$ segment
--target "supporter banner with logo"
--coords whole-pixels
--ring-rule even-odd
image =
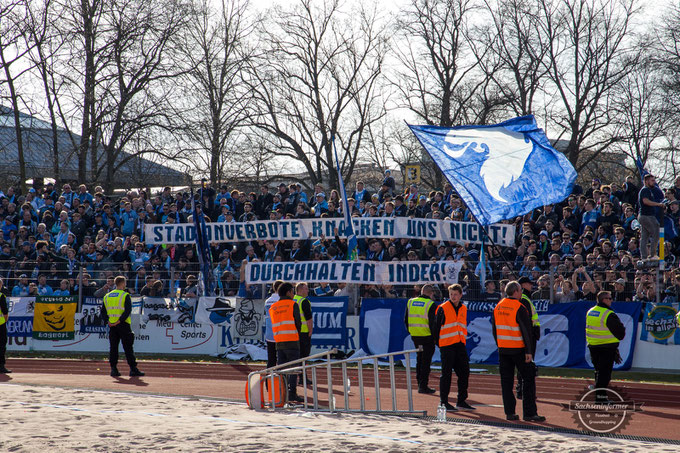
[[[676,317],[679,307],[679,303],[666,303],[656,305],[648,302],[645,307],[644,319],[640,336],[640,340],[645,341],[668,345],[680,344],[680,329],[678,325]]]
[[[33,338],[40,340],[72,340],[74,337],[74,321],[78,300],[77,296],[36,296],[35,303],[33,323]]]
[[[12,297],[7,299],[8,303],[8,310],[9,318],[7,322],[8,337],[32,337],[34,309],[35,303],[35,297]]]
[[[433,219],[413,219],[405,217],[352,218],[355,235],[360,238],[401,238],[435,240],[477,244],[481,244],[484,234],[476,222],[463,222]],[[241,242],[257,240],[307,240],[310,234],[312,238],[318,238],[322,236],[333,237],[336,227],[343,238],[346,221],[342,218],[328,218],[326,219],[307,219],[221,223],[212,222],[207,224],[207,237],[210,242]],[[148,244],[193,244],[195,240],[195,228],[193,224],[145,224],[145,239]],[[513,246],[515,241],[515,225],[493,224],[488,227],[488,233],[493,242],[502,246]]]
[[[343,282],[359,284],[396,285],[403,285],[433,283],[438,284],[457,283],[461,263],[452,261],[418,261],[396,262],[356,261],[308,261],[304,262],[251,262],[246,265],[246,283],[251,284],[261,284],[273,282],[277,280],[292,281],[304,281],[310,283],[334,283]]]
[[[587,311],[593,306],[593,302],[574,302],[550,305],[539,317],[541,324],[541,335],[535,356],[536,363],[541,366],[583,368],[593,366],[585,340],[585,319]],[[406,299],[363,299],[360,320],[360,346],[368,354],[380,354],[413,348],[413,344],[404,325]],[[466,344],[471,363],[498,364],[497,348],[492,334],[491,313],[487,311],[468,311],[468,335]],[[627,369],[631,366],[639,316],[641,311],[641,303],[619,302],[612,305],[626,329],[626,336],[618,348],[624,362],[614,367],[618,369]]]
[[[168,323],[183,323],[190,322],[194,319],[195,300],[191,300],[185,301],[184,299],[166,298],[144,297],[142,300],[142,322],[145,323],[152,321],[158,321]]]
[[[197,323],[205,324],[220,325],[227,323],[230,318],[231,320],[231,314],[235,311],[237,304],[237,297],[199,297],[197,305],[195,319]]]
[[[313,318],[313,333],[311,339],[312,346],[322,346],[335,347],[343,349],[347,346],[347,310],[349,299],[348,297],[309,297],[312,308]]]
[[[82,302],[81,306],[80,327],[80,333],[107,333],[108,319],[105,319],[102,314],[103,300],[104,299],[92,297],[85,297]]]

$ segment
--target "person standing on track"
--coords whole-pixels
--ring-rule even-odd
[[[533,287],[533,282],[527,277],[523,275],[518,281],[522,288],[522,296],[520,301],[527,311],[531,316],[531,320],[532,326],[531,330],[532,336],[532,351],[534,351],[534,360],[535,358],[536,346],[541,334],[539,317],[531,298]],[[523,398],[522,385],[522,377],[518,370],[517,376],[516,397],[521,400]],[[538,376],[538,368],[534,361],[531,365],[534,367],[536,376]]]
[[[429,394],[436,393],[435,389],[429,387],[429,378],[431,365],[431,361],[435,351],[435,343],[432,334],[435,324],[435,313],[436,307],[431,298],[434,292],[433,286],[427,284],[422,287],[420,296],[410,299],[407,304],[407,309],[405,315],[405,321],[406,327],[416,347],[422,346],[423,350],[417,353],[417,360],[416,371],[418,386],[418,393]]]
[[[265,331],[265,340],[267,347],[267,368],[274,367],[277,363],[276,342],[275,342],[269,310],[273,304],[279,300],[278,289],[284,282],[281,280],[276,280],[272,286],[272,293],[269,298],[265,300],[264,307]]]
[[[6,374],[11,373],[11,370],[7,369],[5,365],[6,363],[6,348],[8,336],[7,334],[8,308],[7,300],[5,294],[1,291],[3,287],[3,281],[0,277],[0,374]]]
[[[309,356],[311,351],[311,339],[313,328],[313,324],[311,304],[308,298],[309,290],[308,284],[304,282],[301,282],[296,285],[294,299],[298,305],[300,313],[301,323],[300,348],[300,356],[305,357]]]
[[[516,401],[513,390],[515,367],[522,374],[523,382],[523,417],[525,421],[544,422],[546,417],[538,415],[535,394],[535,369],[532,364],[533,356],[530,314],[520,302],[523,290],[517,281],[511,281],[506,285],[505,290],[507,297],[501,300],[494,309],[492,317],[492,332],[498,346],[499,362],[499,369],[503,402],[507,420],[518,420],[519,416],[515,413]]]
[[[300,358],[300,334],[301,328],[300,311],[297,304],[294,299],[294,286],[290,283],[286,282],[281,284],[278,290],[279,299],[270,307],[269,312],[272,324],[273,333],[276,344],[277,356],[277,361],[278,365],[297,360]],[[289,401],[297,402],[301,402],[302,398],[297,395],[297,375],[291,374],[288,381],[288,393]]]
[[[146,375],[138,369],[133,349],[134,337],[131,327],[131,321],[130,317],[132,308],[130,294],[125,291],[126,287],[126,277],[118,275],[114,280],[115,289],[104,296],[103,302],[102,315],[103,319],[108,319],[110,348],[109,353],[109,360],[111,368],[110,376],[117,377],[121,375],[117,367],[119,353],[118,352],[119,343],[122,342],[127,362],[130,368],[129,376],[133,377]]]
[[[442,373],[440,379],[440,401],[449,410],[466,409],[471,410],[475,408],[466,402],[468,395],[468,384],[470,371],[469,364],[469,359],[466,348],[467,326],[467,307],[461,302],[463,291],[461,285],[455,284],[448,287],[449,299],[436,308],[436,322],[433,334],[440,348],[442,364]],[[450,390],[452,373],[455,369],[458,389],[457,408],[448,402],[448,397]]]
[[[621,357],[618,350],[619,343],[625,336],[625,328],[616,314],[611,308],[612,298],[610,291],[602,291],[597,294],[597,304],[587,312],[586,321],[586,339],[591,356],[595,374],[596,401],[606,403],[608,400],[606,388],[610,382],[614,363],[621,363]]]
[[[308,298],[309,290],[308,284],[304,282],[298,282],[295,288],[296,294],[294,298],[299,308],[301,321],[300,344],[300,357],[308,357],[311,352],[311,339],[313,328],[313,324],[311,304]],[[304,384],[302,373],[300,373],[299,378],[298,385],[302,385]]]

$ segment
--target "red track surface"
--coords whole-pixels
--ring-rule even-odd
[[[109,368],[108,363],[101,361],[46,359],[21,359],[11,358],[6,365],[14,371],[11,375],[0,375],[0,382],[155,393],[243,400],[246,378],[249,373],[263,367],[238,364],[170,362],[150,361],[139,364],[148,375],[142,378],[112,378],[108,376]],[[620,434],[680,440],[680,430],[675,429],[680,418],[680,386],[623,382],[614,382],[613,385],[622,390],[628,399],[644,403],[643,412],[633,414],[629,424]],[[537,381],[538,411],[548,419],[541,426],[572,429],[583,429],[575,423],[572,413],[562,410],[562,404],[577,398],[592,380],[539,377]],[[450,417],[499,422],[506,422],[500,395],[500,381],[498,376],[473,374],[470,379],[469,402],[478,406],[477,411],[461,411],[449,413]],[[431,395],[421,395],[414,392],[414,408],[434,416],[439,400],[438,393]],[[364,366],[365,403],[367,408],[376,408],[376,402],[372,368]],[[405,371],[397,371],[395,376],[397,408],[407,410],[406,378]],[[392,396],[389,391],[389,374],[380,370],[381,409],[392,409]],[[333,390],[338,408],[344,405],[341,369],[333,368]],[[350,409],[359,409],[357,369],[349,369],[348,375],[352,383],[352,393],[349,398]],[[319,404],[324,405],[328,399],[325,369],[318,374]],[[430,385],[438,389],[438,373],[433,372]],[[451,392],[451,402],[455,404],[456,386],[454,375]],[[517,413],[521,415],[521,401],[517,401]],[[123,365],[119,368],[125,374],[127,366]]]

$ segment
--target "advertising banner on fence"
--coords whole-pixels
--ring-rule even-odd
[[[358,238],[401,238],[449,241],[476,244],[482,244],[483,232],[476,222],[463,222],[433,219],[414,219],[403,217],[380,218],[358,217],[352,219],[355,233]],[[341,218],[330,218],[326,219],[305,219],[222,223],[212,222],[207,224],[207,237],[210,242],[241,242],[257,240],[307,240],[310,234],[312,238],[333,237],[336,227],[342,236],[345,230],[345,220]],[[195,228],[193,224],[145,224],[145,239],[150,244],[191,244],[195,242]],[[493,224],[488,227],[488,233],[493,242],[502,246],[514,246],[515,225]]]
[[[32,337],[33,316],[34,316],[35,297],[12,297],[7,299],[8,301],[8,310],[9,318],[7,322],[8,337]]]
[[[541,335],[535,356],[536,363],[541,366],[582,368],[592,366],[585,340],[585,321],[586,313],[594,304],[587,302],[574,302],[550,305],[547,310],[539,314],[541,325]],[[363,299],[360,321],[360,347],[368,354],[378,354],[398,351],[409,348],[412,344],[404,325],[406,299]],[[492,334],[491,319],[491,311],[468,311],[468,334],[466,346],[472,363],[498,364],[497,348]],[[626,336],[619,347],[623,362],[614,368],[618,369],[627,369],[631,366],[639,316],[641,311],[641,303],[621,302],[613,304],[613,308],[626,328]]]
[[[72,340],[74,337],[74,320],[77,307],[77,296],[37,296],[35,302],[33,325],[33,338],[39,340]]]
[[[175,322],[183,323],[192,321],[194,317],[194,312],[196,301],[195,299],[186,300],[171,298],[166,298],[144,297],[142,300],[142,322],[146,323],[150,321],[160,321],[168,323]]]
[[[640,335],[640,340],[662,344],[680,344],[680,329],[677,322],[676,315],[680,304],[676,303],[655,304],[647,303],[645,307],[645,311],[644,318]]]
[[[418,261],[396,262],[356,261],[305,261],[301,262],[251,262],[246,265],[246,283],[251,284],[271,283],[277,280],[292,281],[304,281],[310,283],[334,283],[343,282],[360,284],[393,285],[405,285],[430,283],[443,284],[457,283],[461,263],[454,261]]]

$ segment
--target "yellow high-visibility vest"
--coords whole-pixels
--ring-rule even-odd
[[[431,336],[431,331],[429,325],[429,319],[428,314],[433,302],[429,299],[422,297],[416,297],[409,300],[407,304],[408,318],[408,328],[410,336]]]
[[[606,325],[607,318],[614,312],[607,308],[599,306],[595,306],[587,312],[586,321],[586,340],[588,345],[599,345],[617,343],[620,341],[614,336]]]
[[[303,296],[295,295],[294,298],[295,302],[297,303],[300,314],[301,324],[301,333],[309,333],[309,329],[306,322],[307,321],[304,314],[302,307],[302,302],[305,298]]]
[[[113,290],[104,296],[103,302],[106,309],[110,324],[118,321],[124,310],[124,300],[130,294],[122,290]],[[129,315],[126,321],[129,325],[132,322]]]

